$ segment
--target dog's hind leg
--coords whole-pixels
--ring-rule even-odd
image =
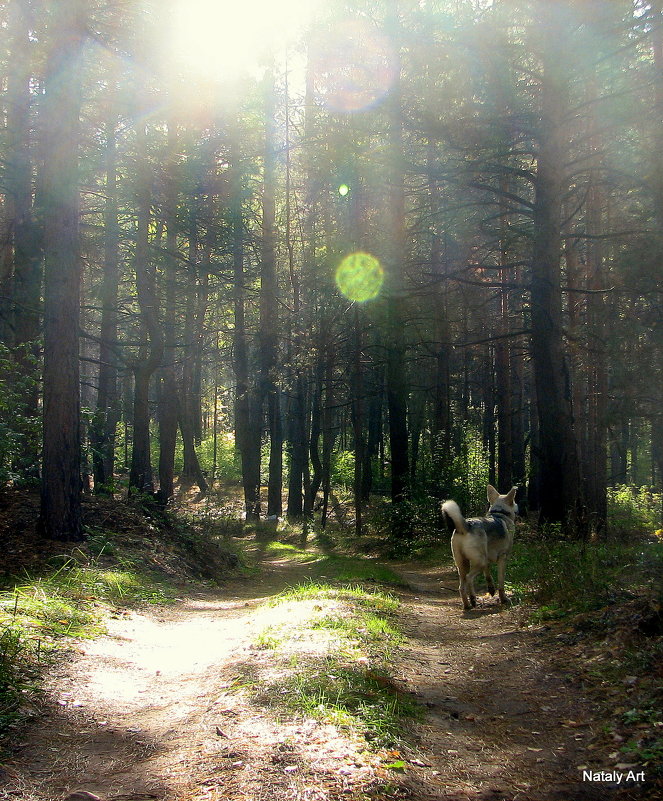
[[[485,565],[473,563],[470,568],[465,581],[466,585],[466,590],[470,603],[471,607],[476,607],[476,595],[474,585],[474,581],[477,576],[485,570]]]
[[[470,609],[471,605],[468,596],[466,584],[466,579],[470,566],[470,562],[464,555],[461,548],[452,540],[452,551],[454,559],[459,576],[459,593],[465,609]]]
[[[507,558],[507,554],[501,554],[497,560],[498,591],[500,603],[504,604],[508,604],[509,602],[504,589],[505,575],[505,571]]]
[[[487,564],[485,568],[484,573],[486,581],[488,591],[491,596],[495,596],[496,588],[492,576],[490,564]]]

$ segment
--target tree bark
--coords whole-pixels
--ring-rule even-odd
[[[261,279],[260,302],[260,372],[261,394],[267,406],[267,419],[270,438],[267,516],[280,517],[282,513],[282,460],[283,438],[280,405],[280,392],[276,379],[278,355],[278,290],[276,268],[276,225],[275,216],[276,204],[275,195],[276,187],[275,96],[273,65],[266,76],[265,99],[265,141],[263,175],[261,256],[260,275]]]
[[[84,538],[81,519],[80,480],[79,318],[81,269],[79,223],[79,174],[78,170],[79,116],[81,103],[80,62],[85,27],[84,8],[81,0],[62,0],[52,10],[50,25],[50,50],[46,70],[46,90],[43,101],[42,129],[44,134],[42,177],[42,210],[45,258],[43,448],[41,503],[39,525],[42,534],[50,539],[79,541]]]
[[[156,290],[156,276],[149,250],[149,232],[151,212],[151,174],[148,161],[145,123],[139,122],[136,127],[137,151],[136,181],[137,221],[136,244],[134,262],[137,294],[144,340],[139,357],[134,365],[133,444],[129,482],[129,493],[136,492],[154,493],[154,487],[150,451],[150,430],[149,389],[151,377],[162,361],[164,347],[163,334],[159,318],[159,305]]]
[[[172,119],[168,125],[168,151],[165,208],[166,241],[165,274],[166,281],[164,319],[164,362],[160,370],[160,382],[158,399],[159,447],[159,462],[158,466],[159,482],[158,501],[165,506],[174,494],[174,467],[177,437],[179,406],[177,380],[175,371],[176,355],[176,308],[178,227],[177,220],[178,190],[178,155],[179,137],[176,123]]]
[[[564,186],[565,143],[564,112],[567,107],[565,70],[566,62],[560,49],[568,38],[565,22],[566,1],[537,3],[541,35],[542,56],[541,119],[539,147],[535,185],[534,230],[531,283],[532,353],[539,419],[541,472],[540,477],[540,517],[543,522],[579,525],[583,514],[582,509],[580,473],[571,404],[570,377],[564,348],[560,253],[561,203]]]
[[[386,354],[386,390],[391,460],[391,501],[397,503],[405,499],[409,493],[409,467],[407,413],[408,387],[405,360],[406,355],[405,332],[405,303],[404,280],[406,253],[405,207],[403,136],[403,122],[400,86],[400,58],[396,56],[398,61],[387,107],[389,132],[388,137],[388,162],[386,170],[389,183],[386,228],[388,243],[385,286],[387,314],[387,327],[385,340]],[[390,0],[388,25],[395,44],[400,42],[399,0]]]
[[[261,514],[260,483],[262,420],[258,393],[255,386],[250,385],[249,348],[247,338],[246,322],[244,256],[244,214],[242,200],[243,181],[242,176],[241,155],[238,142],[233,139],[230,144],[231,151],[230,158],[230,190],[231,194],[230,217],[232,244],[234,324],[233,333],[233,366],[236,382],[234,412],[235,444],[240,456],[246,521],[258,521]]]
[[[116,430],[120,417],[118,385],[117,352],[118,321],[117,302],[119,279],[119,237],[117,183],[117,151],[116,139],[117,117],[113,114],[106,124],[106,191],[104,213],[104,256],[101,301],[102,310],[100,336],[98,389],[95,415],[90,434],[92,443],[93,459],[94,490],[96,494],[112,494],[114,463]]]

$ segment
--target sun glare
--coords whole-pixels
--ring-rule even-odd
[[[194,0],[177,0],[172,18],[172,54],[175,67],[181,72],[208,80],[224,81],[245,74],[258,73],[270,51],[276,53],[296,38],[315,14],[317,3],[312,0]]]

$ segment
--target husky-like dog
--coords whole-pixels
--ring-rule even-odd
[[[504,582],[506,561],[512,549],[515,526],[515,517],[519,510],[515,502],[517,487],[513,487],[506,495],[500,495],[492,485],[487,486],[487,497],[490,507],[486,517],[465,519],[457,503],[451,499],[442,503],[442,511],[449,529],[453,531],[451,542],[453,556],[460,578],[460,594],[465,610],[476,606],[476,597],[474,587],[474,578],[483,572],[486,578],[488,589],[491,595],[495,595],[495,587],[491,573],[490,564],[497,563],[499,600],[503,604],[508,602],[504,589]]]

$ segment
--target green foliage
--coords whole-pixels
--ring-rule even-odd
[[[440,542],[440,503],[432,496],[418,496],[420,497],[405,499],[397,504],[387,503],[375,506],[368,520],[368,529],[374,536],[374,545],[389,558],[399,558],[409,556]]]
[[[353,451],[340,450],[342,451],[336,451],[332,454],[330,476],[332,485],[341,487],[352,488],[354,483],[354,474],[355,460]]]
[[[472,427],[466,427],[462,432],[458,448],[449,461],[444,475],[440,478],[442,487],[448,487],[448,496],[456,501],[466,516],[481,514],[485,513],[487,507],[486,498],[486,488],[489,481],[489,456],[480,432]]]
[[[230,432],[218,432],[217,441],[216,477],[229,482],[237,483],[241,482],[241,463],[235,447],[234,433]],[[198,453],[201,466],[204,472],[211,476],[214,460],[214,439],[211,434],[199,444]]]
[[[608,521],[610,533],[619,537],[632,534],[638,534],[651,533],[661,527],[661,515],[663,507],[663,499],[662,495],[645,486],[639,487],[624,485],[608,488],[607,500],[608,504]]]
[[[516,539],[507,574],[507,587],[515,598],[530,597],[539,604],[535,616],[541,619],[553,619],[596,609],[632,597],[633,592],[644,587],[660,587],[663,574],[663,544],[655,542],[629,545],[623,544],[556,542],[546,540],[534,542]]]
[[[39,418],[27,415],[25,411],[25,399],[35,392],[38,383],[36,378],[38,366],[37,360],[27,351],[22,356],[22,362],[34,368],[31,375],[25,375],[25,369],[20,367],[16,357],[19,355],[0,343],[0,483],[25,481],[28,476],[37,475],[38,469],[37,461],[39,452],[41,427]]]

